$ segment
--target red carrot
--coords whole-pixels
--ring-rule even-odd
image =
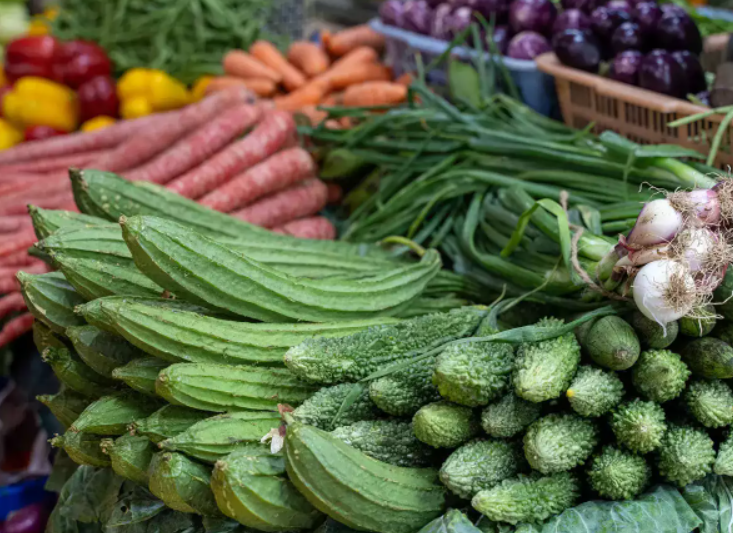
[[[200,164],[205,163],[209,158],[259,121],[262,113],[260,108],[245,103],[222,112],[211,121],[205,124],[182,139],[146,164],[125,174],[126,178],[132,181],[140,180],[163,184]]]
[[[290,222],[272,230],[278,233],[282,233],[305,239],[310,239],[333,240],[336,236],[336,230],[332,223],[327,219],[318,215],[317,217],[310,217]]]
[[[37,238],[32,228],[22,229],[21,231],[3,239],[0,243],[0,257],[4,257],[20,250],[25,250],[37,241]]]
[[[0,346],[6,345],[15,340],[19,337],[31,330],[33,322],[33,315],[26,313],[15,318],[6,323],[0,332]]]
[[[29,173],[33,174],[38,173],[45,173],[60,170],[64,170],[70,167],[82,167],[93,160],[103,156],[108,150],[101,149],[71,154],[39,159],[36,161],[31,161],[20,163],[0,166],[0,170],[5,176],[9,173]]]
[[[275,111],[265,112],[263,119],[249,135],[225,148],[204,163],[186,173],[168,184],[168,188],[188,198],[198,198],[227,182],[237,174],[264,160],[279,150],[289,136],[295,132],[296,126],[291,115],[285,112]]]
[[[0,266],[0,278],[14,277],[19,269],[25,272],[37,274],[40,273],[44,273],[49,271],[49,267],[39,259],[28,256],[28,264],[12,266]]]
[[[167,115],[112,151],[107,155],[89,164],[93,168],[117,172],[132,169],[146,162],[167,148],[190,131],[209,121],[220,112],[234,105],[247,102],[250,96],[249,92],[240,88],[234,88],[217,92],[197,103],[186,107],[175,115]]]
[[[30,226],[32,222],[28,216],[18,215],[11,216],[0,217],[0,234],[14,233],[26,226]]]
[[[317,178],[311,178],[276,193],[270,195],[232,214],[235,217],[256,225],[269,228],[280,226],[290,221],[318,213],[326,204],[328,194],[326,185]]]
[[[4,318],[11,313],[26,310],[27,307],[23,298],[20,292],[13,292],[0,298],[0,319]]]
[[[53,205],[57,205],[57,199],[64,197],[71,197],[71,190],[68,180],[65,176],[57,176],[48,182],[8,193],[0,197],[0,215],[18,215],[26,212],[26,206],[30,203],[37,205],[39,207],[48,208]]]
[[[249,204],[261,197],[283,189],[314,174],[315,166],[308,152],[300,148],[292,148],[276,154],[237,176],[225,184],[204,196],[200,203],[205,206],[225,212],[229,212],[239,207]]]
[[[27,249],[22,249],[0,258],[0,264],[3,268],[10,267],[14,267],[17,269],[32,264],[36,259],[28,255]]]

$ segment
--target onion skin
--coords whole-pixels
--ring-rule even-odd
[[[689,313],[693,308],[695,301],[693,297],[695,289],[695,282],[693,278],[681,263],[667,259],[646,264],[637,274],[633,286],[633,298],[640,311],[648,318],[655,321],[663,326],[668,323],[678,320]],[[673,277],[678,278],[679,282],[683,284],[682,291],[687,290],[691,296],[689,304],[679,305],[675,308],[671,306],[667,299],[666,295]]]
[[[626,240],[626,245],[631,248],[641,248],[670,242],[683,225],[683,218],[681,213],[677,211],[667,199],[657,199],[646,204],[642,210],[633,229]]]
[[[696,207],[696,211],[698,219],[707,225],[716,225],[720,223],[721,217],[721,207],[717,192],[712,189],[696,189],[689,192],[688,198],[693,202]]]

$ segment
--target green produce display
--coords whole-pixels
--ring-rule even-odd
[[[613,500],[631,499],[641,493],[648,484],[651,476],[651,468],[643,457],[619,450],[610,446],[605,448],[598,456],[593,458],[588,474],[591,486],[600,496]]]
[[[625,370],[634,365],[640,355],[640,345],[638,337],[629,323],[617,316],[609,316],[600,319],[592,324],[586,336],[581,342],[582,346],[586,349],[591,359],[600,366],[613,370]]]
[[[92,401],[89,397],[77,393],[71,390],[64,389],[55,395],[39,395],[36,399],[45,405],[62,424],[67,427],[71,426],[74,422]]]
[[[687,366],[677,354],[668,350],[651,350],[642,352],[638,364],[632,368],[632,378],[634,386],[641,395],[655,402],[662,403],[673,399],[680,395],[691,373]]]
[[[703,426],[712,428],[730,425],[733,421],[733,392],[727,383],[720,380],[696,380],[687,387],[684,398],[692,414]]]
[[[133,422],[130,427],[132,433],[142,435],[147,437],[153,442],[157,444],[167,439],[175,436],[185,431],[196,423],[209,417],[213,414],[185,407],[173,405],[166,405],[147,417]]]
[[[160,404],[146,397],[133,392],[124,392],[117,394],[103,397],[93,402],[85,408],[70,428],[73,431],[83,431],[89,433],[101,435],[122,435],[135,420],[144,418],[150,415],[159,408]]]
[[[66,334],[80,358],[97,373],[107,377],[112,377],[113,371],[117,368],[125,365],[134,359],[144,356],[141,352],[118,337],[93,326],[88,325],[66,328]]]
[[[430,357],[415,364],[406,369],[378,379],[371,381],[368,390],[370,398],[376,407],[385,413],[395,416],[412,416],[423,406],[429,403],[440,400],[441,396],[431,377],[434,377],[435,358]]]
[[[665,418],[665,413],[661,406],[653,402],[636,399],[630,402],[622,404],[611,416],[610,425],[619,443],[634,452],[644,454],[656,450],[661,444],[662,439],[667,429]]]
[[[469,408],[448,402],[443,401],[429,404],[421,408],[415,415],[412,422],[415,435],[420,441],[435,448],[454,448],[476,436],[479,430],[479,425],[476,415]]]
[[[351,425],[337,427],[332,434],[347,444],[371,457],[380,461],[398,466],[411,467],[430,466],[436,458],[433,449],[419,441],[416,437],[410,422],[398,420],[373,420],[357,422]]]
[[[112,378],[123,382],[132,389],[149,396],[156,397],[155,386],[159,373],[170,365],[166,361],[153,357],[143,357],[133,360],[123,366],[115,368],[112,372]]]
[[[606,413],[620,402],[624,393],[623,383],[614,373],[584,365],[579,367],[577,372],[566,393],[571,407],[576,413],[586,417],[597,417]]]
[[[57,272],[35,275],[31,275],[19,272],[18,277],[21,287],[21,292],[29,310],[37,320],[43,323],[55,333],[64,335],[67,327],[83,325],[84,321],[74,313],[74,307],[85,302],[81,295],[77,293],[62,274]]]
[[[658,460],[658,467],[663,476],[672,483],[683,486],[700,479],[712,471],[712,467],[715,461],[714,443],[704,431],[689,427],[670,427],[663,438],[659,449]]]
[[[641,312],[637,311],[633,313],[630,323],[637,333],[640,341],[644,347],[652,349],[663,349],[668,347],[676,340],[679,330],[679,326],[678,322],[670,322],[664,327],[652,320],[646,317]]]
[[[518,397],[513,393],[509,393],[496,402],[486,407],[483,411],[481,417],[481,423],[485,432],[494,437],[513,437],[522,431],[539,417],[541,412],[541,406]]]
[[[524,453],[531,467],[544,474],[550,474],[569,470],[578,465],[583,464],[592,452],[597,442],[597,430],[592,422],[573,415],[561,415],[551,414],[538,420],[530,425],[524,437]]]
[[[113,392],[114,381],[95,372],[88,366],[73,352],[65,348],[58,348],[48,347],[42,354],[43,360],[50,365],[61,383],[68,388],[87,397],[97,398]]]
[[[380,412],[370,398],[369,390],[363,389],[357,391],[358,395],[348,407],[342,410],[344,403],[355,388],[350,384],[340,384],[331,386],[323,387],[297,407],[292,415],[297,421],[329,431],[341,426],[347,426],[362,421],[372,420],[380,417]]]
[[[50,440],[51,445],[55,447],[62,448],[75,463],[82,465],[101,467],[111,466],[110,458],[103,451],[101,447],[102,438],[96,435],[82,432],[68,431],[64,435],[58,436]]]

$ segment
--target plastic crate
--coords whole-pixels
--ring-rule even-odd
[[[549,75],[554,76],[557,94],[564,121],[567,125],[580,129],[592,124],[595,133],[611,130],[641,144],[675,144],[707,154],[721,122],[724,117],[720,115],[708,117],[677,128],[667,127],[670,122],[707,111],[707,108],[686,101],[636,87],[562,65],[553,52],[536,57],[537,68]],[[733,165],[733,125],[727,128],[714,164],[724,170]],[[706,40],[703,58],[706,64],[722,60],[722,54],[719,45],[728,41],[714,37]]]
[[[415,54],[420,52],[424,65],[443,53],[449,46],[448,42],[383,24],[380,20],[375,19],[370,22],[371,27],[386,38],[386,63],[399,75],[416,71]],[[551,76],[539,71],[533,61],[512,59],[503,56],[501,59],[513,78],[522,99],[529,107],[546,116],[560,116],[555,90],[555,85]],[[440,85],[447,85],[447,75],[444,69],[438,68],[428,74],[430,83]],[[466,60],[476,57],[477,51],[464,47],[455,47],[451,53],[456,57]],[[486,60],[499,60],[499,58],[491,58],[490,54],[485,54]]]

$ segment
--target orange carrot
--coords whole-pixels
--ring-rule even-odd
[[[391,69],[376,63],[371,64],[356,64],[334,70],[329,77],[329,81],[333,90],[340,90],[345,89],[350,86],[372,81],[390,81],[392,77]]]
[[[344,105],[350,107],[365,107],[370,106],[393,105],[398,104],[406,100],[407,92],[407,88],[401,84],[379,81],[372,81],[349,87],[344,94]]]
[[[287,58],[294,66],[302,71],[307,77],[314,77],[328,70],[330,63],[330,59],[320,46],[307,41],[296,41],[288,48]]]
[[[288,223],[273,229],[274,232],[286,234],[305,239],[310,239],[333,240],[336,236],[336,230],[332,223],[327,219],[320,216],[304,218]]]
[[[278,72],[282,77],[282,83],[288,91],[293,91],[305,85],[307,81],[304,74],[287,61],[287,60],[271,43],[261,40],[254,43],[250,48],[249,52],[253,57],[272,69]]]
[[[361,46],[368,46],[376,50],[380,50],[384,47],[385,39],[382,35],[372,30],[370,26],[366,25],[360,25],[339,32],[333,35],[328,35],[326,39],[326,45],[329,53],[335,56],[340,57]]]
[[[334,107],[342,105],[343,93],[341,92],[335,92],[337,93],[332,93],[327,96],[320,104],[321,107]]]
[[[223,63],[224,72],[229,76],[244,78],[256,78],[269,80],[277,84],[281,82],[283,78],[281,74],[258,60],[242,50],[232,50],[224,56]]]
[[[395,83],[409,87],[412,83],[414,81],[414,77],[411,72],[407,72],[399,76],[395,81]]]
[[[0,332],[0,346],[4,346],[31,330],[33,322],[33,316],[28,312],[9,321],[5,324]]]
[[[315,78],[299,89],[286,96],[277,98],[274,100],[277,108],[282,110],[295,111],[309,105],[318,105],[330,91],[330,81],[319,78]]]
[[[315,215],[326,205],[328,193],[326,185],[317,178],[311,178],[295,184],[281,191],[272,194],[231,214],[237,218],[259,226],[270,228],[279,226],[302,217]]]
[[[314,105],[308,105],[300,108],[297,112],[307,117],[312,125],[315,126],[323,122],[328,115],[325,111],[321,111]]]
[[[214,79],[208,84],[205,90],[206,95],[232,87],[240,86],[253,92],[260,97],[269,97],[273,95],[276,89],[276,83],[266,78],[242,78],[227,76],[222,76]]]

